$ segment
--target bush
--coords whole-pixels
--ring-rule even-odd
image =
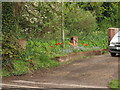
[[[12,72],[13,68],[14,69],[13,61],[17,56],[18,58],[21,51],[21,48],[18,43],[16,38],[12,35],[8,33],[6,34],[7,33],[3,33],[2,40],[2,58],[3,56],[2,61],[2,65],[4,69],[10,72]]]
[[[65,27],[68,31],[68,35],[71,35],[69,36],[74,35],[78,35],[78,32],[80,34],[81,33],[85,34],[85,35],[89,33],[90,33],[90,32],[95,30],[97,26],[96,21],[96,17],[92,15],[89,11],[85,11],[79,8],[76,8],[72,10],[65,13],[64,19],[65,21],[64,20],[65,26]],[[68,8],[65,8],[65,12],[67,9]]]
[[[2,46],[3,52],[2,50],[3,60],[4,60],[13,58],[17,56],[18,56],[19,52],[20,54],[21,48],[18,43],[17,40],[13,35],[9,34],[5,35],[7,34],[3,34],[2,39]]]

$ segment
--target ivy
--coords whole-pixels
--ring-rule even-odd
[[[18,56],[20,52],[20,48],[17,41],[17,38],[15,37],[16,33],[15,34],[16,30],[16,17],[15,19],[14,14],[13,10],[14,12],[14,7],[15,3],[9,2],[3,2],[2,5],[2,26],[3,24],[2,29],[2,54],[3,58],[2,62],[3,68],[7,68],[5,69],[7,70],[11,69],[12,70],[14,66],[13,67],[12,60],[17,57],[18,57]]]

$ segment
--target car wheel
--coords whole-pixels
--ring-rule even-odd
[[[111,53],[111,56],[116,56],[116,53]]]

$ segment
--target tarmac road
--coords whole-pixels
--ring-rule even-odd
[[[55,68],[44,70],[39,70],[33,73],[34,74],[29,74],[20,76],[4,77],[3,80],[2,87],[5,88],[40,88],[49,89],[49,90],[52,88],[62,88],[60,89],[67,88],[108,88],[108,82],[109,82],[113,79],[118,79],[118,66],[119,56],[115,57],[112,57],[108,54],[104,54],[106,55],[102,55],[94,56],[89,58],[76,60],[74,61],[70,64],[65,65]]]

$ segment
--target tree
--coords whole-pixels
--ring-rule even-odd
[[[47,2],[35,2],[37,3],[33,2],[32,3],[28,2],[30,3],[26,3],[22,9],[23,13],[22,12],[22,17],[20,21],[20,26],[23,33],[21,34],[25,34],[28,38],[30,37],[45,38],[50,38],[50,39],[54,38],[58,38],[60,37],[59,32],[60,34],[61,22],[61,7],[60,3],[52,2],[53,3]]]
[[[119,17],[118,16],[118,7],[119,7],[117,2],[79,2],[78,4],[80,8],[84,9],[84,10],[92,12],[93,15],[96,15],[96,19],[99,26],[99,27],[103,27],[104,25],[107,26],[109,26],[107,28],[110,26],[115,27],[119,26],[117,25]],[[109,24],[110,25],[105,25],[105,24]]]
[[[65,22],[64,20],[65,24],[65,28],[68,30],[68,34],[69,36],[73,35],[77,35],[81,33],[85,34],[85,35],[96,29],[97,24],[96,23],[96,17],[91,14],[91,12],[87,11],[84,10],[80,8],[77,4],[78,3],[66,3],[64,8],[64,12]]]
[[[2,63],[4,64],[2,64],[4,68],[6,68],[8,70],[12,70],[14,68],[12,62],[12,60],[20,54],[20,49],[21,49],[18,44],[17,42],[17,38],[15,37],[17,33],[16,32],[16,25],[17,19],[14,15],[14,13],[15,5],[18,3],[7,2],[3,2],[2,5],[2,54],[3,58]]]

